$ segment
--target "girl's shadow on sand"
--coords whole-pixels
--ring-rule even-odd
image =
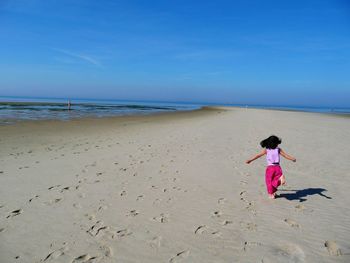
[[[299,200],[299,202],[302,202],[307,201],[306,197],[310,195],[314,195],[317,194],[328,199],[332,199],[331,197],[324,194],[322,193],[327,191],[328,190],[321,188],[306,188],[308,189],[298,190],[285,190],[283,189],[278,191],[286,191],[284,192],[291,191],[295,191],[292,193],[283,193],[279,194],[277,198],[285,198],[288,200]]]

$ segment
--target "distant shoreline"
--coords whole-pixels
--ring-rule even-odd
[[[199,102],[171,101],[134,100],[118,99],[95,99],[73,98],[56,98],[22,97],[0,96],[0,106],[6,104],[14,104],[18,103],[31,105],[36,104],[68,105],[67,104],[69,100],[74,105],[107,105],[115,105],[119,104],[124,105],[175,105],[203,107],[203,106],[214,107],[233,107],[242,108],[265,109],[289,111],[314,112],[342,114],[350,114],[350,106],[317,106],[295,105],[267,105],[257,104],[235,103],[221,103]]]
[[[275,111],[299,113],[313,114],[325,116],[338,117],[350,118],[350,113],[326,112],[318,112],[294,109],[272,108],[245,107],[239,106],[224,106],[219,105],[215,106],[202,106],[197,108],[185,110],[175,110],[152,112],[146,114],[144,113],[140,113],[99,116],[94,116],[88,115],[66,119],[53,118],[39,119],[2,119],[0,114],[0,126],[10,126],[21,123],[65,123],[70,122],[83,123],[89,122],[95,120],[99,120],[102,122],[111,120],[116,121],[135,121],[152,120],[166,118],[172,116],[178,116],[182,118],[186,116],[191,117],[199,116],[203,114],[214,113],[220,113],[227,110],[232,110],[236,109],[243,110],[254,110],[261,111],[259,110]],[[40,103],[38,104],[34,102],[19,103],[21,104],[32,105],[47,105],[48,103]],[[48,104],[55,105],[66,105],[61,103],[50,103]],[[72,103],[73,107],[78,104]],[[10,102],[15,104],[18,102]],[[3,104],[0,102],[0,106]],[[69,112],[68,108],[66,111]]]
[[[45,99],[4,97],[0,97],[0,126],[13,125],[17,123],[35,121],[70,121],[78,119],[111,118],[155,115],[182,112],[191,112],[205,109],[207,110],[220,108],[218,109],[251,109],[276,111],[297,112],[314,113],[348,118],[350,115],[350,108],[305,107],[257,105],[231,105],[209,104],[197,104],[181,103],[138,101],[123,101],[113,100],[107,101],[91,100]]]

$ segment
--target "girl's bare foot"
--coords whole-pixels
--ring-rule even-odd
[[[280,178],[280,181],[281,185],[285,185],[286,183],[285,177],[283,174]]]
[[[275,194],[270,194],[268,195],[270,199],[275,199]]]

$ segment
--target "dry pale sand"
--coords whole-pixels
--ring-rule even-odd
[[[66,122],[52,121],[19,123],[15,125],[0,127],[0,262],[175,262],[350,262],[350,161],[350,118],[307,113],[232,108],[234,109],[208,109],[194,112],[154,116],[77,120]],[[244,161],[259,151],[259,141],[273,133],[283,138],[282,148],[297,158],[297,164],[284,160],[282,164],[288,183],[279,189],[280,197],[275,200],[268,200],[264,183],[264,157],[247,166]]]

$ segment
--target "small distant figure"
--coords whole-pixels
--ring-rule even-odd
[[[69,112],[71,109],[71,101],[69,99],[67,105]]]
[[[270,199],[275,199],[278,186],[282,184],[283,186],[285,183],[285,177],[280,166],[280,155],[289,160],[296,162],[296,158],[291,156],[286,153],[280,148],[277,146],[282,143],[281,139],[274,135],[273,135],[260,142],[261,147],[265,148],[263,151],[245,162],[248,164],[264,155],[266,155],[267,164],[265,176],[265,180],[268,194]]]

